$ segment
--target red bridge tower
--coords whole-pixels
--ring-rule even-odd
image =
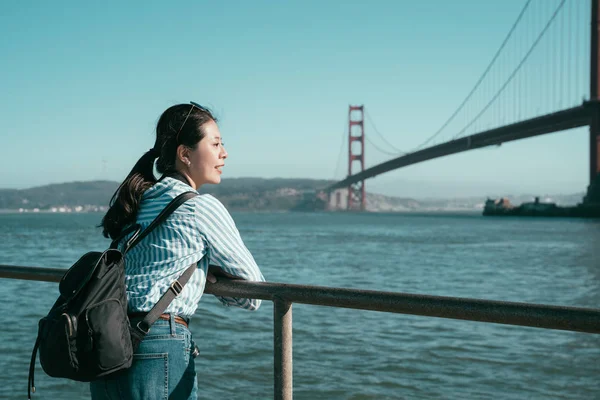
[[[348,176],[364,171],[364,106],[351,106],[349,108],[349,138],[348,142],[349,146],[348,151]],[[366,200],[364,180],[355,183],[348,186],[348,196],[347,209],[352,210],[365,211]],[[360,162],[360,171],[353,172],[353,166],[356,160]],[[360,143],[360,152],[353,152],[353,148],[358,151],[353,143]],[[360,119],[353,119],[353,112],[360,115]]]

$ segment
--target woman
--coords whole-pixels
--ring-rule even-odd
[[[194,362],[197,351],[188,328],[189,319],[194,315],[207,279],[214,282],[213,269],[225,275],[252,281],[265,281],[252,256],[244,244],[229,213],[217,199],[207,193],[193,198],[184,203],[165,221],[126,254],[126,275],[128,310],[133,325],[145,315],[173,282],[194,262],[198,267],[182,291],[154,324],[134,355],[133,366],[123,372],[91,382],[92,399],[197,399],[197,383]],[[171,106],[163,114],[157,122],[155,146],[142,156],[111,199],[111,205],[102,221],[103,235],[115,239],[123,229],[137,222],[144,228],[179,194],[199,189],[204,183],[219,184],[227,155],[216,121],[209,110],[195,103]],[[225,305],[257,310],[261,300],[239,298],[219,297]],[[154,175],[155,159],[157,171],[163,176],[157,180]]]

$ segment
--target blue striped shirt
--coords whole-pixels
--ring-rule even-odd
[[[188,317],[194,314],[204,291],[209,264],[218,266],[231,275],[250,281],[264,281],[264,277],[251,254],[243,242],[232,218],[221,202],[209,194],[203,194],[190,199],[182,205],[160,225],[127,253],[125,258],[128,307],[129,312],[146,312],[150,310],[169,287],[193,263],[197,263],[198,267],[178,297],[174,299],[165,312]],[[176,179],[167,177],[148,189],[143,195],[136,221],[145,229],[173,198],[184,192],[193,191],[192,187]],[[219,300],[227,306],[235,306],[250,310],[256,310],[261,305],[261,300],[218,296]]]

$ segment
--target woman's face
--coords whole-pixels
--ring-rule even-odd
[[[222,169],[225,165],[224,161],[228,154],[224,148],[218,126],[213,120],[205,123],[202,127],[205,133],[204,138],[198,143],[193,151],[189,153],[189,159],[188,172],[190,177],[196,185],[196,190],[202,185],[207,183],[212,184],[218,184],[221,180]]]

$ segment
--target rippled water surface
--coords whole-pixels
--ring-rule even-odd
[[[434,215],[286,213],[238,213],[233,215],[246,243],[269,281],[598,308],[600,303],[600,222],[559,219],[488,219],[475,215]],[[295,304],[293,310],[294,399],[421,399],[442,398],[463,399],[600,399],[600,335],[568,332]],[[224,308],[210,295],[204,296],[190,327],[201,350],[197,365],[201,399],[264,399],[273,398],[272,304],[266,301],[258,312]],[[87,250],[101,250],[109,245],[96,227],[100,214],[0,214],[0,264],[67,268]],[[23,399],[26,395],[28,366],[38,321],[48,310],[58,294],[57,284],[0,279],[0,371],[0,399]],[[87,384],[46,377],[39,365],[36,370],[37,399],[86,399],[90,397]]]

